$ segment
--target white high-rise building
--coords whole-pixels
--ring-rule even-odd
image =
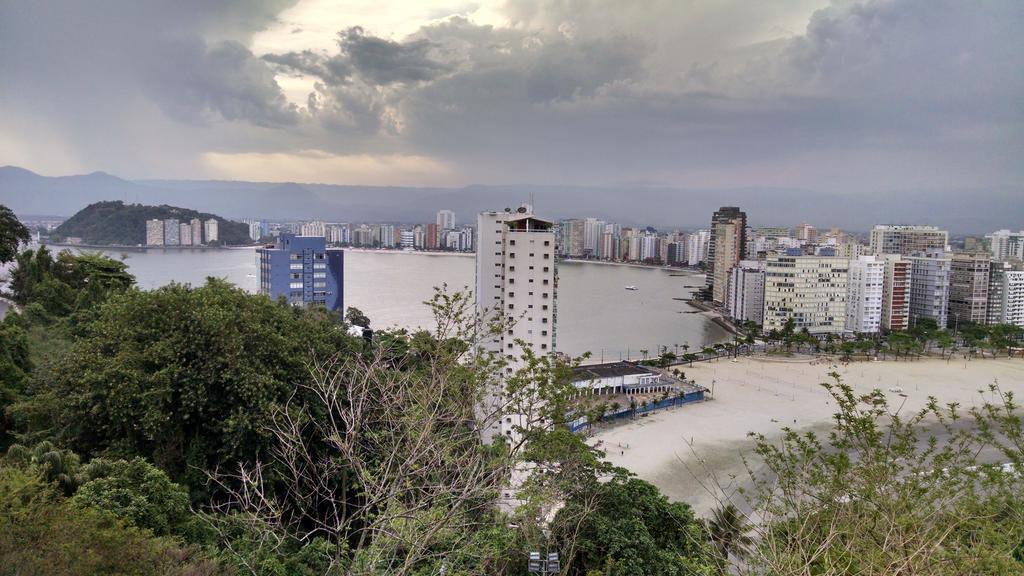
[[[849,261],[848,278],[846,330],[851,332],[862,333],[876,333],[880,331],[882,313],[884,280],[885,272],[885,262],[873,256],[862,256]]]
[[[791,318],[797,331],[806,328],[812,333],[842,333],[845,328],[848,273],[848,260],[833,257],[811,256],[771,256],[766,262],[764,318],[763,331],[782,329]]]
[[[478,217],[478,248],[476,252],[476,301],[481,320],[484,324],[497,320],[510,323],[487,346],[489,350],[502,354],[508,363],[505,374],[510,374],[523,365],[521,341],[538,356],[555,352],[556,311],[555,222],[536,217],[525,207],[516,212],[483,212]],[[527,414],[506,414],[480,431],[484,440],[490,443],[497,435],[518,441],[517,428],[531,425]],[[503,390],[499,382],[483,409],[487,413],[503,401]]]
[[[219,241],[218,220],[211,218],[204,222],[204,231],[205,243],[210,244]]]
[[[991,253],[993,258],[998,261],[1004,261],[1014,258],[1020,260],[1024,260],[1024,230],[1017,232],[1012,232],[1009,230],[1000,230],[986,236],[989,240]]]
[[[1002,273],[1002,303],[999,323],[1013,324],[1017,326],[1024,326],[1024,270],[1007,270]]]
[[[440,230],[454,230],[456,226],[455,213],[450,210],[441,210],[437,212],[436,219],[436,223]]]
[[[185,246],[193,246],[192,228],[189,223],[182,222],[180,224],[179,239],[180,245]]]
[[[583,233],[584,237],[583,242],[583,248],[584,256],[592,258],[600,257],[600,243],[606,224],[604,221],[593,218],[587,218],[584,223]]]
[[[931,319],[935,321],[939,328],[947,328],[950,283],[951,259],[941,256],[912,256],[907,258],[911,262],[910,295],[910,325],[912,326],[923,319]]]
[[[710,235],[709,230],[699,230],[686,235],[687,249],[687,264],[691,266],[696,266],[701,262],[706,261]]]
[[[395,231],[394,225],[389,224],[379,225],[377,239],[380,248],[392,248],[396,246]]]
[[[870,239],[870,253],[875,255],[896,254],[907,256],[934,251],[945,251],[948,244],[948,232],[933,226],[905,225],[876,225],[871,232]]]
[[[759,325],[763,322],[765,279],[765,266],[763,261],[751,260],[744,260],[732,269],[728,285],[728,293],[727,308],[731,317],[738,322],[752,321]]]
[[[201,245],[204,243],[203,238],[203,225],[201,219],[195,218],[190,221],[190,223],[192,240],[194,245]]]
[[[146,221],[146,245],[153,246],[160,246],[164,245],[164,221],[157,219],[152,219]]]
[[[326,237],[327,231],[325,223],[321,221],[313,220],[315,221],[306,222],[301,225],[300,232],[300,236],[305,236]]]

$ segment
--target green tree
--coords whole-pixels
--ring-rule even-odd
[[[0,574],[43,574],[57,576],[103,575],[148,576],[225,575],[229,573],[222,564],[195,549],[185,548],[171,541],[153,537],[148,531],[126,526],[109,514],[91,508],[78,506],[63,497],[55,488],[28,471],[9,466],[0,466]]]
[[[18,252],[19,244],[28,243],[30,239],[30,235],[27,229],[7,206],[0,204],[0,264],[4,264],[13,260]]]
[[[565,557],[564,575],[579,576],[595,573],[610,576],[631,576],[708,573],[709,557],[706,534],[702,525],[693,515],[688,505],[680,502],[671,502],[652,485],[642,480],[630,478],[620,470],[610,481],[602,482],[592,479],[587,487],[568,499],[552,523],[552,541],[557,543],[575,539],[576,553]]]
[[[177,532],[190,519],[188,490],[172,482],[165,473],[137,456],[130,460],[110,460],[101,458],[95,459],[83,467],[80,473],[80,485],[72,499],[75,503],[92,507],[109,512],[135,526],[148,529],[157,535],[166,535]]]
[[[28,376],[32,369],[28,335],[23,326],[24,320],[17,314],[11,311],[0,323],[0,450],[5,450],[13,440],[11,433],[14,424],[6,409],[21,398],[28,380]]]
[[[343,333],[334,315],[322,309],[299,309],[242,291],[220,280],[211,279],[200,289],[173,284],[151,292],[129,291],[111,296],[80,329],[80,336],[46,381],[40,383],[40,404],[27,407],[56,420],[37,424],[58,430],[71,447],[84,455],[143,456],[195,490],[206,482],[202,470],[256,459],[268,445],[265,425],[274,407],[286,403],[308,378],[307,362],[318,355],[326,358],[360,344]]]
[[[707,530],[719,567],[723,571],[728,564],[730,556],[740,559],[747,557],[754,542],[749,533],[751,529],[750,524],[734,504],[730,503],[718,507],[713,511],[712,516],[707,522]]]

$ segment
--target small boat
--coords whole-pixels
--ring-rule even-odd
[[[251,278],[255,278],[256,276],[255,274],[251,273],[250,273],[246,275],[248,276],[246,277]]]
[[[631,286],[626,286],[625,289],[628,290],[635,291],[639,289],[635,286],[629,285]]]

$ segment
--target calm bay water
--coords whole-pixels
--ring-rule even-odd
[[[691,314],[688,304],[672,298],[687,298],[693,289],[684,286],[702,284],[703,277],[663,269],[590,263],[559,262],[558,349],[574,356],[590,350],[594,359],[616,360],[629,354],[635,359],[640,357],[640,349],[648,349],[653,356],[660,345],[688,344],[693,348],[728,339],[728,333],[701,314]],[[422,302],[432,297],[433,287],[447,283],[450,289],[472,288],[474,283],[474,261],[472,256],[399,252],[350,251],[345,253],[345,304],[359,308],[368,315],[375,328],[432,326],[430,311]],[[186,250],[144,249],[104,252],[113,258],[124,259],[142,288],[152,289],[174,282],[201,285],[210,276],[225,279],[250,292],[257,292],[256,257],[253,249],[200,249]],[[624,286],[637,286],[637,291],[626,291]]]

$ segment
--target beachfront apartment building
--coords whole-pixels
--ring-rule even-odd
[[[745,256],[747,223],[746,214],[737,207],[725,206],[714,212],[711,223],[706,266],[706,278],[707,292],[712,302],[718,305],[724,305],[727,294],[727,284],[730,272]]]
[[[146,246],[160,246],[164,245],[164,224],[163,220],[157,219],[152,219],[146,221]]]
[[[435,224],[441,231],[448,230],[454,230],[456,227],[456,222],[455,213],[451,210],[444,209],[437,212]]]
[[[989,280],[991,265],[990,255],[981,253],[956,253],[951,256],[949,299],[949,320],[956,326],[966,322],[981,324],[986,324],[988,312]]]
[[[204,233],[205,243],[209,244],[217,242],[219,239],[219,231],[218,220],[214,218],[209,218],[204,223]]]
[[[933,319],[939,328],[946,328],[948,323],[949,290],[950,286],[951,259],[945,256],[936,255],[932,256],[910,256],[906,258],[911,262],[910,301],[910,327],[924,319]]]
[[[1003,292],[1002,311],[1000,323],[1011,324],[1024,327],[1024,270],[1008,270],[1003,275]]]
[[[870,253],[875,255],[896,254],[907,256],[936,251],[945,251],[948,244],[948,232],[933,226],[909,225],[875,225],[870,234]]]
[[[846,331],[869,334],[880,332],[881,325],[884,290],[885,262],[872,255],[868,255],[849,260],[848,274],[846,314]]]
[[[707,256],[710,239],[710,231],[701,229],[691,233],[687,234],[685,238],[686,242],[686,258],[688,266],[696,266],[707,260]]]
[[[732,269],[729,278],[727,303],[726,307],[729,315],[732,319],[739,323],[751,321],[759,325],[763,322],[764,313],[765,277],[765,261],[749,260],[744,260]]]
[[[192,229],[190,223],[181,222],[179,226],[179,239],[180,245],[185,246],[191,246],[195,243],[193,243]]]
[[[556,346],[556,242],[554,222],[535,216],[528,205],[514,211],[487,211],[479,214],[477,224],[476,279],[476,306],[483,329],[498,322],[501,329],[484,343],[486,349],[502,355],[507,363],[504,376],[509,376],[524,364],[523,356],[527,347],[536,355],[554,354]],[[520,413],[513,411],[494,421],[485,421],[480,433],[486,443],[500,436],[517,443],[520,429],[530,427],[534,417],[525,410]],[[503,381],[498,381],[481,410],[487,415],[498,409],[505,401]]]
[[[343,287],[344,253],[342,249],[328,249],[324,236],[301,236],[285,233],[280,235],[272,246],[258,249],[260,292],[274,299],[284,298],[288,303],[297,306],[310,306],[321,305],[340,314],[344,311]]]
[[[994,232],[986,237],[989,241],[992,258],[998,261],[1006,261],[1011,259],[1024,260],[1024,230],[1015,232],[1005,229]]]
[[[176,219],[166,219],[163,221],[164,235],[164,245],[169,246],[176,246],[180,244],[180,230],[179,221]]]
[[[203,221],[197,218],[193,218],[190,222],[192,240],[194,245],[199,245],[204,244],[203,227]]]
[[[898,255],[886,255],[883,259],[884,264],[882,302],[882,308],[880,320],[880,329],[886,331],[894,331],[905,330],[909,327],[910,309],[910,282],[912,270],[912,265],[910,261]]]
[[[763,331],[781,330],[791,318],[797,331],[805,328],[813,334],[842,333],[845,329],[849,261],[841,258],[817,256],[788,256],[776,255],[768,258],[765,264],[765,285]]]

